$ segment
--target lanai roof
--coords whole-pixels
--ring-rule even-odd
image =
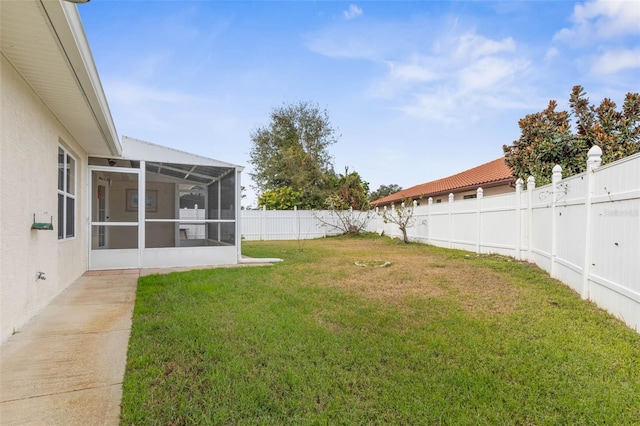
[[[454,175],[411,187],[372,202],[373,206],[381,206],[401,202],[406,199],[415,199],[425,198],[457,192],[476,189],[479,187],[485,188],[507,184],[515,181],[511,170],[504,162],[504,157],[502,157]]]

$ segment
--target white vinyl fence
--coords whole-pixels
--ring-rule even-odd
[[[333,226],[337,221],[336,214],[330,211],[300,210],[292,210],[242,210],[241,215],[241,234],[244,240],[290,240],[311,239],[342,234],[340,230]],[[355,215],[361,212],[354,212]]]
[[[498,253],[537,264],[580,294],[623,320],[632,328],[640,332],[640,153],[600,167],[601,150],[594,146],[589,152],[588,171],[562,180],[560,166],[555,167],[551,184],[536,189],[534,178],[529,178],[526,191],[521,180],[517,181],[515,193],[483,198],[480,188],[475,199],[453,201],[451,194],[448,203],[434,204],[430,198],[425,204],[414,207],[415,224],[407,230],[410,240],[448,248],[468,250],[478,253]],[[274,215],[278,213],[291,215],[286,223],[279,219],[276,225],[263,216],[262,231],[263,238],[245,238],[250,239],[296,239],[295,229],[304,229],[310,239],[314,227],[319,228],[314,237],[327,235],[311,218],[304,228],[296,228],[296,222],[303,213],[313,218],[312,212],[266,212]],[[389,236],[402,237],[397,225],[384,222],[379,214],[373,216],[368,231],[383,230]],[[245,222],[246,213],[259,214],[259,212],[243,212],[241,224],[244,237]],[[284,231],[280,234],[272,230],[278,227]],[[294,228],[287,234],[286,228]]]

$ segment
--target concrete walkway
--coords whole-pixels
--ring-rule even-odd
[[[141,271],[89,272],[76,281],[27,324],[20,332],[14,335],[0,347],[0,424],[4,426],[11,425],[118,425],[119,421],[122,387],[137,281]]]

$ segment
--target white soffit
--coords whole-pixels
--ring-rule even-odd
[[[74,138],[91,155],[119,155],[121,150],[116,131],[75,4],[59,0],[0,0],[0,50]]]
[[[240,166],[198,155],[133,138],[127,136],[123,136],[122,145],[123,149],[122,154],[122,159],[133,160],[142,160],[163,163],[172,163],[198,165],[209,166],[223,168],[234,168],[241,172],[244,168]]]

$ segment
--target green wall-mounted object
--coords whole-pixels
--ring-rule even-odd
[[[53,230],[54,228],[53,229],[52,216],[49,223],[43,222],[36,222],[35,219],[35,215],[34,213],[33,219],[33,223],[31,227],[31,229],[40,230]]]

